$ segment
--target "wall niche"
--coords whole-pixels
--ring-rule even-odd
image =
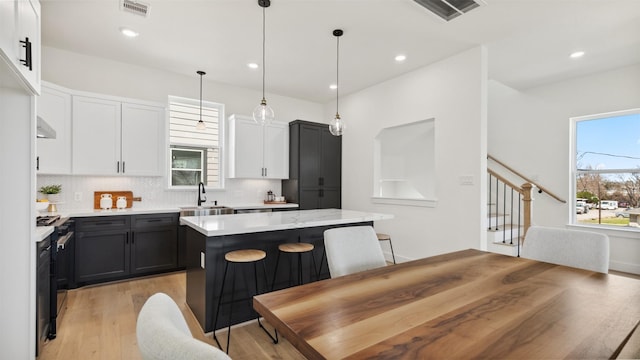
[[[372,197],[373,202],[378,203],[433,207],[437,204],[436,194],[435,157],[435,118],[414,122],[382,129],[374,139],[374,193]]]

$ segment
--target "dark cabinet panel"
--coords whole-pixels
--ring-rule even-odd
[[[300,136],[299,149],[290,149],[290,151],[299,151],[299,164],[296,164],[299,169],[299,174],[294,178],[299,178],[302,187],[316,187],[320,186],[321,168],[321,137],[322,131],[318,126],[312,125],[301,125],[295,134],[290,131],[290,136]]]
[[[50,277],[50,261],[52,248],[51,247],[51,237],[47,238],[37,243],[36,265],[37,263],[36,292],[36,355],[40,354],[44,343],[49,335],[50,319],[50,286],[51,282]]]
[[[329,125],[297,120],[290,123],[290,178],[282,181],[283,194],[289,201],[299,203],[299,209],[341,208],[341,137],[332,136],[328,129]]]
[[[87,232],[79,231],[77,235],[75,248],[76,282],[80,284],[93,282],[97,280],[110,279],[114,279],[129,274],[129,254],[130,250],[129,241],[130,232],[128,228],[118,230],[111,230]]]
[[[143,230],[134,230],[131,245],[131,274],[146,273],[161,270],[170,270],[178,267],[177,261],[178,257],[177,243],[177,226],[173,227]]]
[[[331,134],[327,126],[322,127],[321,144],[321,149],[322,151],[320,159],[320,178],[321,186],[328,188],[335,188],[339,189],[341,185],[341,137],[331,135]]]
[[[108,216],[89,218],[79,218],[76,222],[76,236],[74,245],[75,277],[78,286],[100,282],[120,279],[159,272],[178,269],[178,213],[172,213],[168,214],[152,214],[128,216]]]

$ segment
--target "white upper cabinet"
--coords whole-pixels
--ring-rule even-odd
[[[73,173],[81,175],[117,175],[140,176],[163,176],[163,171],[165,132],[165,108],[163,107],[124,102],[108,99],[79,96],[73,96]]]
[[[73,162],[73,173],[83,175],[115,175],[121,172],[120,156],[121,102],[89,97],[73,96]]]
[[[1,0],[0,5],[0,56],[19,73],[24,84],[34,94],[40,94],[40,64],[41,30],[40,4],[38,0]]]
[[[165,109],[157,107],[151,106],[127,103],[122,103],[122,135],[121,139],[122,153],[121,157],[122,161],[122,171],[125,175],[134,176],[159,176],[163,175],[164,155],[166,153],[165,144]]]
[[[57,174],[66,175],[71,174],[71,96],[69,92],[64,89],[47,84],[43,84],[41,94],[37,99],[37,115],[47,122],[56,132],[56,139],[44,138],[38,138],[36,142],[37,158],[37,168],[38,174]]]
[[[288,179],[289,147],[288,124],[275,122],[269,125],[263,126],[255,123],[251,117],[236,115],[231,115],[228,120],[229,147],[228,152],[229,156],[228,163],[228,178]]]

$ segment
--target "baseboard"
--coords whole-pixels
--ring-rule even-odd
[[[612,270],[624,272],[634,274],[640,275],[640,265],[638,264],[627,263],[621,262],[611,261],[608,267]]]

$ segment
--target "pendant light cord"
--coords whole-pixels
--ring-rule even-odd
[[[265,15],[266,11],[266,7],[263,7],[263,26],[262,30],[263,34],[262,45],[263,49],[262,50],[262,62],[263,66],[262,73],[262,91],[263,99],[261,100],[265,101],[265,70],[266,72],[265,58],[266,36],[265,32],[266,26],[265,28],[266,17]]]
[[[339,96],[339,42],[340,36],[336,36],[337,40],[336,61],[336,115],[339,115],[338,111],[339,107],[338,108]]]
[[[202,79],[203,75],[204,74],[200,73],[200,120],[202,123]]]

